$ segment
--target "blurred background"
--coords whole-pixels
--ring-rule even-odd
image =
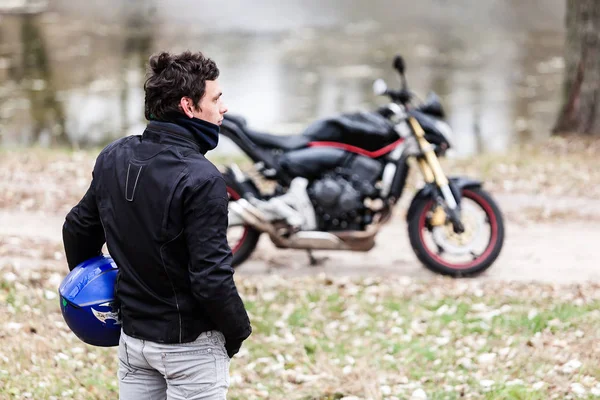
[[[387,101],[372,94],[373,81],[382,77],[391,88],[401,85],[391,63],[396,53],[405,56],[409,86],[424,98],[431,89],[439,95],[453,131],[454,156],[441,160],[446,174],[480,179],[499,204],[507,226],[502,254],[490,269],[473,279],[445,279],[424,268],[413,253],[406,228],[406,211],[421,178],[414,173],[390,223],[378,233],[376,247],[367,253],[316,251],[321,265],[311,267],[305,251],[276,249],[264,234],[251,258],[236,270],[235,278],[252,318],[254,332],[232,364],[231,399],[391,399],[535,399],[598,398],[600,392],[598,353],[600,338],[600,275],[598,249],[600,241],[600,104],[600,0],[0,0],[0,399],[105,399],[118,397],[116,350],[83,345],[65,325],[58,306],[57,287],[67,273],[61,231],[65,217],[89,187],[93,165],[100,148],[118,137],[141,134],[145,126],[143,88],[147,59],[157,51],[200,50],[217,62],[228,112],[244,116],[252,128],[279,134],[297,134],[316,119],[344,112],[373,109]],[[212,161],[244,163],[234,145],[222,137],[216,150],[208,154]],[[552,135],[554,130],[572,135]]]
[[[145,124],[143,113],[143,86],[146,60],[155,51],[201,50],[218,63],[225,99],[231,113],[242,114],[253,127],[283,134],[298,133],[312,120],[339,112],[374,108],[381,100],[372,94],[372,82],[381,76],[392,86],[400,84],[390,62],[396,53],[406,56],[409,85],[424,97],[430,89],[440,94],[455,133],[456,153],[465,156],[481,152],[504,152],[513,145],[547,138],[559,110],[563,63],[565,0],[421,0],[286,0],[257,0],[250,2],[239,0],[173,0],[166,2],[151,0],[85,0],[0,0],[0,143],[3,147],[62,145],[80,147],[103,144],[124,135],[141,133]],[[230,153],[236,149],[224,138],[216,151]]]
[[[252,128],[283,135],[299,133],[314,120],[343,112],[373,109],[387,101],[373,94],[372,83],[382,77],[391,88],[401,86],[391,62],[397,53],[405,56],[409,86],[423,97],[434,90],[440,97],[453,131],[453,156],[442,160],[446,174],[479,178],[499,202],[507,223],[507,242],[496,266],[489,271],[491,278],[564,280],[564,270],[575,261],[581,274],[569,274],[569,279],[584,280],[598,275],[594,245],[600,237],[600,215],[596,200],[600,194],[600,163],[598,159],[600,125],[586,111],[597,109],[595,90],[600,84],[600,58],[588,60],[583,91],[576,83],[585,39],[591,45],[600,25],[600,5],[591,0],[326,0],[255,0],[250,3],[242,0],[87,0],[0,0],[0,260],[23,259],[23,240],[44,240],[59,251],[53,254],[57,265],[63,265],[60,229],[65,215],[79,200],[89,185],[92,166],[100,148],[116,138],[141,133],[145,126],[143,85],[149,56],[159,51],[200,50],[217,62],[228,112],[244,116]],[[412,196],[402,197],[395,220],[378,239],[378,248],[366,254],[335,252],[322,271],[367,273],[375,271],[414,276],[428,276],[408,246],[403,216]],[[240,270],[250,273],[281,272],[313,274],[297,251],[275,251],[264,236],[253,259]],[[232,142],[221,136],[218,148],[207,156],[220,165],[232,160],[251,168]],[[563,84],[570,81],[578,107],[563,107]],[[558,136],[551,133],[557,125],[574,135]],[[419,187],[418,173],[409,181],[411,191]],[[382,249],[398,249],[391,259]]]

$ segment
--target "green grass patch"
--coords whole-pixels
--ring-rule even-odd
[[[580,384],[585,391],[581,398],[590,398],[600,387],[597,357],[592,350],[600,338],[600,288],[592,285],[577,288],[586,293],[586,302],[574,302],[572,288],[557,289],[542,285],[494,284],[485,285],[483,298],[467,291],[458,297],[454,294],[459,281],[442,280],[406,286],[392,278],[375,284],[358,280],[340,283],[309,278],[278,280],[245,277],[239,288],[252,319],[253,334],[232,362],[229,399],[329,399],[353,396],[363,399],[409,399],[416,391],[423,390],[430,399],[523,399],[528,400],[562,398]],[[47,291],[56,291],[47,281],[50,272],[44,272],[31,288],[17,282],[28,282],[27,278],[9,282],[0,278],[0,399],[35,398],[105,399],[118,397],[116,348],[97,348],[83,344],[65,327],[56,299],[48,299]],[[504,287],[512,285],[510,292],[524,295],[505,297]],[[564,371],[566,360],[577,366],[573,371]]]

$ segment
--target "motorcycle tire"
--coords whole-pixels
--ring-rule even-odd
[[[482,254],[467,263],[454,264],[441,258],[438,254],[431,250],[424,242],[423,232],[428,229],[426,225],[427,216],[433,205],[433,199],[424,199],[417,204],[415,211],[408,220],[408,232],[411,245],[418,259],[429,269],[434,272],[455,277],[463,277],[476,275],[481,273],[491,266],[500,254],[504,240],[505,231],[502,213],[490,194],[479,188],[467,188],[462,190],[462,196],[469,199],[478,205],[485,213],[490,226],[490,239]]]
[[[244,225],[244,231],[240,240],[234,245],[230,244],[233,256],[232,263],[232,267],[237,267],[248,259],[256,248],[261,232],[247,225]],[[233,201],[238,199],[241,197],[234,189],[227,185],[227,190],[229,197],[229,201]],[[256,193],[254,194],[258,196],[260,194]]]

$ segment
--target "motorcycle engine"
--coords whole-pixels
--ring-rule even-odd
[[[344,230],[362,230],[366,224],[370,223],[371,217],[363,201],[369,197],[373,198],[378,193],[375,184],[383,168],[378,161],[365,157],[357,157],[345,168],[340,168],[334,172],[328,173],[320,179],[313,182],[309,188],[308,192],[318,217],[319,229],[327,231]]]

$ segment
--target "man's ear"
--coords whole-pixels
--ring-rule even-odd
[[[193,102],[191,98],[187,97],[183,97],[180,99],[180,103],[179,105],[181,110],[184,114],[190,118],[193,118]]]

